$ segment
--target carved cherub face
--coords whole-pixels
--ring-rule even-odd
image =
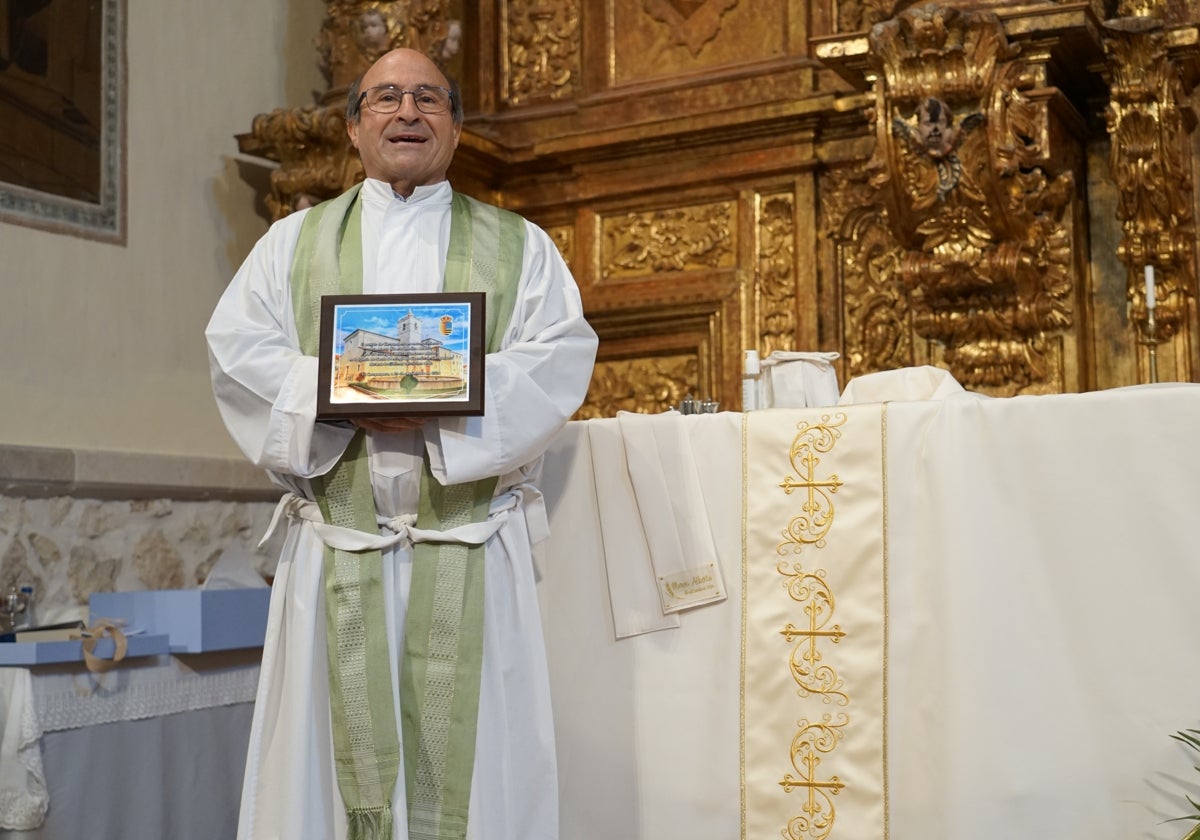
[[[389,41],[386,21],[382,13],[377,9],[368,9],[361,14],[358,19],[355,34],[355,39],[360,48],[368,55],[376,55],[381,53],[389,47]]]
[[[942,100],[931,97],[922,102],[917,112],[918,122],[917,130],[923,144],[930,155],[936,157],[942,157],[950,151],[953,145],[954,131],[951,126],[952,115],[949,109]]]
[[[461,21],[456,20],[449,20],[447,26],[447,33],[442,43],[441,52],[441,58],[445,61],[452,59],[459,51],[461,47],[462,31]]]

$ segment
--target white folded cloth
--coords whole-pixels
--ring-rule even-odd
[[[837,403],[841,405],[903,401],[941,400],[951,396],[966,395],[982,398],[987,396],[965,391],[949,371],[931,366],[915,366],[894,370],[877,372],[857,377],[849,382]]]
[[[687,426],[689,419],[675,413],[652,415],[618,412],[618,420],[626,458],[663,612],[670,613],[725,600],[725,589]]]
[[[679,615],[663,613],[658,595],[650,553],[627,463],[620,423],[616,418],[587,421],[598,517],[604,548],[604,560],[615,634],[618,639],[680,626]]]
[[[775,350],[761,362],[761,378],[759,384],[759,406],[771,408],[792,408],[817,407],[837,405],[839,390],[836,372],[832,364],[841,355],[836,352],[808,352]]]

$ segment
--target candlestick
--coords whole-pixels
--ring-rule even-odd
[[[1147,333],[1145,343],[1148,347],[1149,361],[1149,379],[1151,383],[1158,383],[1158,377],[1156,351],[1158,340],[1156,327],[1155,310],[1152,305],[1148,305],[1147,312]]]

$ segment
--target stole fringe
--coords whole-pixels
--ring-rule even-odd
[[[390,805],[386,804],[379,808],[363,808],[347,809],[348,827],[347,840],[391,840],[393,833],[393,821]]]

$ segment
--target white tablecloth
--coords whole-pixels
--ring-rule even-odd
[[[21,752],[6,750],[0,790],[0,826],[37,826],[27,831],[0,831],[0,838],[55,840],[78,837],[170,837],[174,840],[215,840],[234,837],[243,766],[258,675],[259,648],[206,654],[146,657],[127,660],[108,673],[92,674],[81,663],[25,668],[0,668],[6,703],[0,711],[4,732],[22,742]],[[46,812],[40,825],[29,817],[35,808]]]
[[[1200,497],[1200,448],[1195,444],[1200,385],[1162,385],[1078,395],[991,400],[959,395],[941,401],[893,402],[887,408],[888,635],[886,736],[889,840],[1010,840],[1015,837],[1063,840],[1176,840],[1188,825],[1163,821],[1190,811],[1184,795],[1200,796],[1194,757],[1169,736],[1181,728],[1200,728],[1200,564],[1193,534]],[[728,413],[685,418],[728,599],[682,613],[678,626],[616,640],[587,423],[570,424],[547,453],[543,483],[553,535],[536,550],[558,741],[563,840],[730,840],[741,837],[742,415]],[[87,675],[42,673],[32,693],[50,728],[41,738],[52,809],[38,837],[224,837],[232,833],[248,728],[253,664],[208,667],[199,660],[124,672],[70,700]],[[780,409],[778,422],[794,424],[800,413]]]
[[[1169,736],[1179,729],[1200,727],[1200,558],[1193,535],[1200,498],[1200,385],[1159,385],[1074,395],[987,400],[963,394],[939,401],[889,403],[887,410],[888,658],[881,666],[887,681],[888,836],[893,840],[1010,840],[1015,837],[1093,840],[1175,840],[1189,824],[1163,822],[1191,811],[1184,795],[1200,796],[1194,757]],[[570,424],[548,454],[542,485],[550,504],[552,536],[537,552],[559,749],[563,837],[572,840],[729,840],[740,836],[741,414],[687,417],[709,515],[728,590],[728,600],[683,614],[680,626],[615,641],[586,424]],[[780,422],[795,423],[796,412],[778,411]]]

